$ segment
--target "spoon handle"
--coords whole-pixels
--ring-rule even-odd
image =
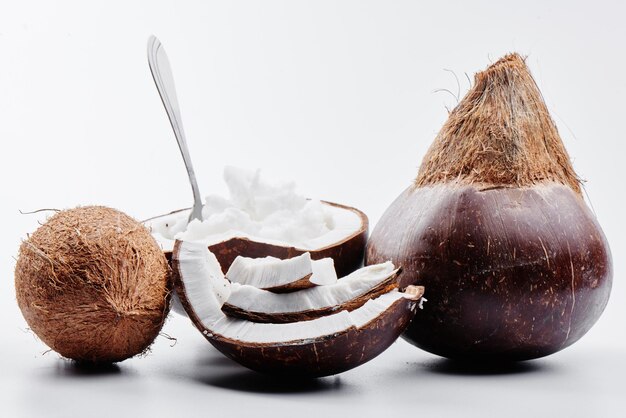
[[[194,204],[188,221],[195,219],[202,220],[202,201],[185,137],[172,73],[168,58],[164,48],[158,39],[153,35],[149,37],[147,49],[148,55],[148,61],[152,76],[166,111],[186,167],[193,194]]]

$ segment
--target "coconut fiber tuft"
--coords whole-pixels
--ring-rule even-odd
[[[58,212],[22,243],[15,271],[15,284],[18,304],[29,326],[46,344],[63,356],[82,362],[105,363],[120,361],[146,351],[159,332],[169,309],[170,272],[166,259],[158,245],[145,227],[124,213],[105,207],[89,206]]]
[[[549,114],[542,96],[522,57],[514,53],[502,58],[482,72],[475,74],[475,84],[452,112],[425,157],[415,183],[419,187],[454,181],[464,183],[483,184],[485,188],[494,187],[522,187],[544,182],[555,182],[568,186],[580,195],[580,184],[556,127]]]

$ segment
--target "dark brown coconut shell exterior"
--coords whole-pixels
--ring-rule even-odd
[[[402,333],[415,316],[418,300],[404,298],[399,300],[382,314],[361,329],[351,328],[341,333],[311,341],[296,341],[278,344],[246,344],[219,336],[205,336],[220,352],[240,364],[253,370],[274,375],[287,375],[297,377],[321,377],[341,373],[361,365],[376,357],[388,348]]]
[[[401,285],[420,284],[428,287],[430,296],[428,307],[404,334],[408,341],[432,353],[454,359],[519,360],[541,357],[555,352],[573,343],[588,331],[602,313],[610,293],[612,270],[608,246],[599,226],[580,197],[564,186],[553,185],[539,191],[534,188],[482,191],[470,186],[449,187],[444,196],[437,197],[437,189],[409,187],[390,207],[375,229],[367,254],[368,264],[390,259],[395,263],[402,263]],[[400,244],[397,229],[402,228],[400,234],[411,239]]]
[[[403,267],[401,285],[421,284],[429,288],[429,309],[405,333],[405,339],[430,352],[454,359],[523,360],[546,356],[572,344],[584,335],[598,319],[607,304],[613,273],[608,243],[599,225],[582,198],[579,184],[564,147],[537,88],[522,58],[513,53],[476,76],[475,85],[452,113],[425,158],[416,181],[388,209],[375,228],[368,244],[366,263],[371,264],[390,259]]]
[[[351,211],[358,215],[361,220],[361,228],[357,231],[340,242],[314,250],[307,250],[294,247],[276,245],[255,241],[245,238],[234,238],[218,243],[209,246],[209,250],[215,255],[225,273],[238,255],[251,258],[258,258],[270,256],[282,259],[289,259],[309,251],[312,259],[333,258],[337,276],[342,277],[356,270],[362,265],[368,233],[369,224],[367,216],[361,211],[355,208],[331,202],[322,202],[331,206]],[[148,219],[144,222],[154,221],[163,216],[167,216],[188,209],[181,209],[168,214]],[[171,261],[172,251],[165,251],[167,259]]]
[[[228,303],[228,301],[222,306],[222,311],[230,316],[248,320],[253,322],[268,323],[284,323],[295,322],[314,319],[332,314],[343,310],[352,311],[362,306],[368,301],[389,292],[398,287],[398,274],[392,274],[385,280],[365,293],[340,305],[332,306],[319,309],[295,312],[272,313],[248,311]]]
[[[62,356],[82,362],[95,363],[117,362],[144,352],[158,335],[169,310],[169,297],[172,286],[169,266],[158,244],[143,225],[123,213],[113,209],[97,206],[88,206],[59,212],[53,216],[22,243],[15,271],[15,284],[18,304],[29,326],[42,341]]]

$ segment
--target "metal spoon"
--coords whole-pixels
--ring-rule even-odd
[[[202,202],[195,174],[186,141],[179,109],[174,82],[168,58],[166,53],[160,41],[153,35],[148,40],[147,49],[149,66],[156,86],[162,100],[184,161],[193,193],[194,204],[189,217],[189,222],[195,219],[202,220]]]

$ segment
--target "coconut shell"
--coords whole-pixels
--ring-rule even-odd
[[[284,246],[255,241],[247,238],[236,237],[208,246],[209,250],[217,257],[223,271],[227,271],[237,256],[253,258],[260,258],[270,256],[282,259],[289,259],[309,251],[312,259],[317,260],[325,258],[332,258],[338,276],[342,277],[351,273],[356,270],[362,265],[368,233],[369,222],[367,216],[361,211],[355,208],[331,202],[322,202],[325,204],[351,211],[358,215],[361,220],[361,228],[341,241],[324,247],[312,250],[303,249],[290,246]],[[149,219],[143,222],[147,224],[160,218],[189,209],[182,209]],[[172,253],[171,249],[165,249],[167,260],[171,261]]]
[[[521,189],[502,189],[481,191],[471,186],[424,188],[409,188],[392,205],[377,226],[368,247],[367,264],[389,259],[396,263],[402,263],[401,285],[420,284],[428,287],[430,296],[428,308],[406,331],[405,338],[419,347],[433,353],[455,359],[504,360],[524,360],[545,356],[567,347],[582,337],[597,320],[606,306],[611,289],[612,265],[607,242],[596,220],[579,196],[566,186],[552,185]],[[401,243],[391,231],[401,228],[406,239]]]
[[[169,310],[169,295],[171,291],[171,276],[168,264],[159,246],[145,226],[119,211],[101,206],[87,206],[58,212],[21,243],[15,271],[15,285],[18,304],[30,328],[47,345],[62,356],[82,362],[99,363],[118,362],[146,351],[160,331]]]
[[[352,369],[365,363],[379,355],[395,342],[414,317],[417,307],[417,300],[404,298],[397,301],[379,316],[362,328],[350,328],[329,338],[322,338],[311,341],[298,341],[276,344],[246,344],[216,335],[210,336],[204,333],[205,337],[221,352],[238,363],[253,370],[274,375],[286,375],[298,377],[317,377],[333,375]]]

